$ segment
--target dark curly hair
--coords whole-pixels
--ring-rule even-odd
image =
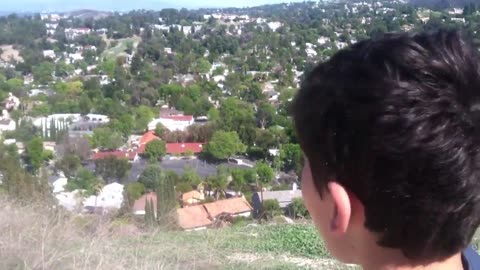
[[[467,246],[480,223],[480,135],[478,131],[480,116],[480,69],[477,51],[462,38],[460,33],[453,31],[438,31],[430,33],[406,34],[387,34],[377,40],[365,40],[337,53],[328,61],[317,66],[307,77],[295,99],[293,106],[294,121],[302,148],[310,163],[315,185],[321,195],[325,190],[326,184],[334,179],[355,194],[365,206],[366,228],[380,235],[379,245],[401,249],[408,258],[420,260],[437,260],[453,255]]]

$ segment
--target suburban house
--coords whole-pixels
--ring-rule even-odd
[[[196,190],[195,190],[182,194],[182,202],[184,206],[189,206],[198,204],[204,201],[205,199],[205,197],[203,193]]]
[[[68,28],[66,29],[65,30],[65,35],[66,39],[71,40],[72,40],[80,36],[89,34],[91,31],[91,29],[87,28]]]
[[[128,159],[130,162],[134,162],[138,161],[139,158],[137,152],[131,151],[125,151],[115,150],[113,151],[106,151],[98,152],[94,153],[91,159],[94,161],[104,159],[110,157],[115,157],[119,159],[124,158]]]
[[[213,222],[209,214],[203,205],[190,206],[192,207],[181,208],[177,209],[177,220],[178,224],[183,230],[188,231],[192,231],[201,230],[205,229],[213,224]]]
[[[84,208],[94,208],[92,209],[100,208],[104,211],[108,209],[118,209],[121,207],[123,200],[123,195],[124,185],[117,183],[110,183],[112,184],[105,185],[97,196],[93,195],[89,197],[84,199],[83,204]]]
[[[250,216],[252,209],[253,209],[247,201],[242,197],[221,200],[210,203],[189,206],[177,209],[177,220],[178,224],[183,230],[188,231],[200,230],[205,229],[214,224],[217,219],[223,215],[228,215],[233,217],[240,216]],[[135,215],[145,215],[145,202],[152,200],[154,205],[154,209],[156,209],[156,204],[157,198],[155,193],[151,192],[144,195],[135,202],[132,210]],[[194,193],[190,194],[186,193],[188,197],[194,197]]]
[[[154,213],[156,213],[157,201],[157,197],[155,192],[150,192],[145,194],[144,195],[135,201],[132,209],[134,214],[137,215],[145,215],[145,210],[146,202],[149,201],[147,202],[153,201]]]
[[[216,218],[222,214],[228,214],[234,217],[238,216],[242,216],[246,217],[250,216],[253,209],[247,201],[242,197],[237,197],[235,198],[227,199],[215,201],[216,202],[208,203],[203,205],[206,209],[212,219]]]
[[[194,154],[197,154],[203,151],[203,144],[201,143],[167,143],[166,146],[166,150],[167,154],[172,155],[181,155],[190,152]]]
[[[159,118],[155,119],[148,124],[148,129],[150,130],[154,130],[159,123],[163,125],[166,128],[171,131],[183,131],[185,130],[194,123],[194,117],[191,115],[166,115],[164,116],[160,116]]]
[[[2,133],[8,131],[14,131],[16,128],[16,124],[14,120],[4,118],[0,118],[0,133]]]
[[[263,200],[277,200],[281,208],[285,208],[291,203],[294,198],[302,198],[302,194],[301,190],[298,190],[294,188],[292,190],[270,191],[264,191],[263,194]],[[261,192],[257,192],[252,195],[252,201],[254,205],[255,210],[257,210],[257,208],[261,206],[261,200],[262,196]]]

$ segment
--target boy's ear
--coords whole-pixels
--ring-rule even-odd
[[[328,218],[330,218],[330,231],[334,234],[340,235],[346,233],[352,217],[352,199],[348,191],[340,184],[336,182],[329,182],[328,187],[329,195],[331,196],[334,209],[332,216]]]

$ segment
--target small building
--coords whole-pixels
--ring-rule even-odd
[[[65,177],[57,177],[53,182],[52,184],[53,188],[53,193],[57,193],[64,192],[65,190],[65,186],[67,185],[68,181],[69,180]]]
[[[0,118],[0,134],[7,131],[14,131],[16,128],[16,122],[11,119],[2,118],[1,120]]]
[[[56,58],[56,54],[55,54],[54,50],[44,50],[43,52],[43,56],[44,58],[48,58],[54,60]]]
[[[281,208],[285,208],[291,203],[294,198],[302,198],[302,194],[301,190],[292,189],[292,190],[270,191],[264,191],[263,193],[263,200],[276,200],[278,201]],[[254,202],[258,200],[261,201],[262,195],[260,192],[258,192],[253,194],[252,199],[253,203]]]
[[[191,115],[171,115],[169,116],[160,116],[160,118],[155,119],[148,124],[148,129],[150,130],[154,130],[159,123],[163,125],[166,128],[171,131],[183,131],[185,130],[194,123],[194,117]]]
[[[209,214],[203,204],[189,207],[177,209],[177,220],[178,224],[183,230],[188,231],[193,231],[202,230],[207,228],[213,224]]]
[[[182,194],[182,202],[184,206],[187,206],[196,205],[204,201],[205,199],[205,197],[203,193],[196,190],[195,190]]]
[[[206,209],[208,213],[213,220],[220,215],[225,214],[231,215],[232,217],[241,216],[247,217],[250,216],[253,209],[247,201],[242,197],[237,197],[235,198],[227,199],[215,201],[216,202],[208,203],[203,205]]]
[[[123,195],[124,185],[117,183],[110,183],[112,184],[105,185],[97,196],[93,195],[89,197],[84,199],[83,206],[86,208],[90,207],[97,208],[101,207],[104,212],[110,209],[119,209],[123,202]]]
[[[153,203],[154,213],[156,213],[157,203],[157,196],[155,192],[150,192],[145,194],[135,201],[132,210],[135,215],[145,215],[145,210],[146,202],[148,202],[152,201]]]

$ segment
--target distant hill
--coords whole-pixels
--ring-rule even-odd
[[[416,6],[421,6],[430,8],[435,9],[456,8],[462,8],[471,3],[478,5],[480,5],[480,0],[411,0],[410,3]]]
[[[80,9],[82,10],[77,10],[65,13],[67,14],[67,15],[82,19],[92,18],[93,19],[99,19],[110,16],[114,13],[113,12],[103,11],[94,10],[86,9]]]

